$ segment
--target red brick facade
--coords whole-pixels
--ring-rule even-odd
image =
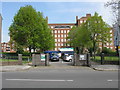
[[[5,42],[1,44],[2,46],[2,52],[17,52],[13,50],[9,44],[10,43],[5,43]]]
[[[86,20],[90,17],[91,17],[91,14],[86,14],[86,16],[85,17],[81,17],[80,20],[77,15],[76,18],[76,23],[60,23],[48,24],[52,31],[52,33],[55,38],[55,50],[59,50],[59,48],[68,47],[69,47],[69,46],[66,41],[68,41],[66,39],[68,35],[68,34],[73,26],[78,26],[82,23],[87,21]],[[108,44],[108,42],[106,46],[108,48],[114,49],[112,50],[116,49],[114,47],[114,42],[113,35],[114,37],[113,32],[113,30],[110,31],[112,38],[110,39],[112,42]],[[99,45],[100,47],[101,49],[101,45]],[[48,21],[48,16],[47,19]]]

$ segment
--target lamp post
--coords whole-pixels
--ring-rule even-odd
[[[0,60],[2,56],[2,48],[1,44],[2,32],[2,17],[0,13]]]
[[[118,45],[119,55],[119,59],[120,57],[120,0],[118,3],[118,27],[119,31],[118,29],[119,34],[118,37],[118,43],[119,47]]]

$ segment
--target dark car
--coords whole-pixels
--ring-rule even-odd
[[[59,61],[59,56],[57,54],[53,54],[51,57],[51,61]]]

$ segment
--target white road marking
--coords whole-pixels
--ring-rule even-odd
[[[114,80],[110,79],[106,81],[109,81],[107,82],[117,81],[118,82],[120,80]]]
[[[5,80],[14,81],[63,81],[61,82],[69,81],[70,82],[74,80],[49,80],[37,79],[7,79]]]

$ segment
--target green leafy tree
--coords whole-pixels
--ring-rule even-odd
[[[99,44],[97,43],[102,43],[102,49],[104,47],[104,43],[105,45],[108,41],[109,43],[110,35],[110,27],[103,21],[102,17],[98,15],[99,14],[95,12],[94,16],[93,16],[86,21],[86,24],[87,28],[90,32],[90,37],[92,41],[93,51],[94,56],[95,54],[96,50],[95,47]]]
[[[14,17],[13,23],[11,25],[9,29],[9,34],[13,41],[14,40],[18,45],[29,48],[29,52],[31,53],[31,49],[34,49],[34,51],[38,49],[40,49],[42,52],[44,47],[44,50],[46,50],[50,49],[54,47],[53,44],[54,46],[54,40],[51,33],[50,29],[48,27],[46,19],[44,18],[42,13],[41,12],[37,12],[31,5],[28,5],[24,7],[21,7],[17,13]]]
[[[84,53],[84,50],[90,47],[91,47],[91,41],[89,37],[91,36],[89,36],[90,34],[88,30],[87,31],[85,24],[83,23],[82,25],[77,27],[73,27],[69,34],[68,39],[69,39],[69,43],[74,47],[76,52],[79,53]]]
[[[94,16],[93,16],[89,18],[88,18],[86,22],[77,27],[73,27],[69,34],[68,40],[69,39],[70,39],[69,43],[72,43],[73,47],[77,48],[77,51],[82,51],[81,54],[85,48],[89,49],[92,48],[92,51],[95,56],[96,49],[97,50],[98,48],[96,47],[99,47],[99,43],[102,43],[102,49],[108,41],[109,43],[110,41],[110,29],[109,25],[108,25],[103,21],[102,17],[97,14],[99,13],[95,13]]]

